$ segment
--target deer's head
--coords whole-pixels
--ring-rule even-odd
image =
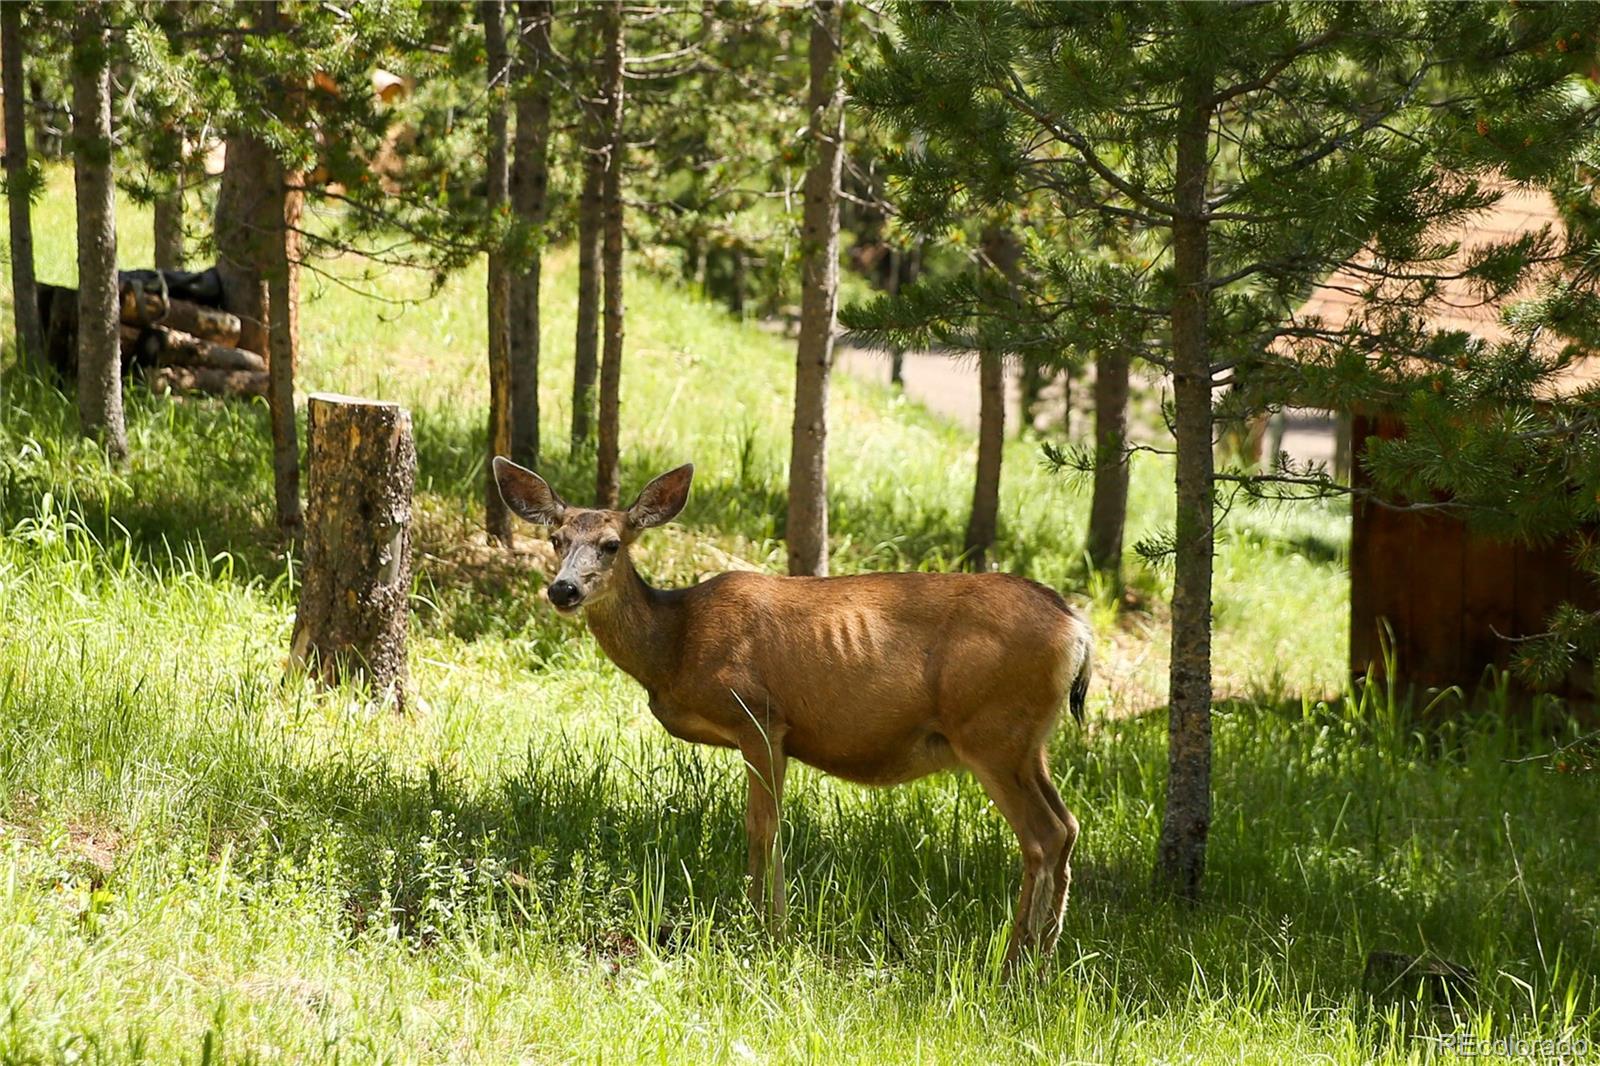
[[[560,561],[559,571],[545,591],[552,605],[563,614],[603,599],[609,593],[618,560],[626,557],[629,546],[643,530],[669,522],[686,504],[693,473],[693,464],[685,464],[652,480],[626,510],[593,509],[571,506],[539,475],[504,458],[495,457],[493,466],[498,489],[507,506],[523,519],[549,528],[549,540]]]

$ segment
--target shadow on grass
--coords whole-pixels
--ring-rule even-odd
[[[1507,788],[1523,796],[1525,833],[1571,834],[1588,814],[1576,791],[1499,761],[1501,740],[1467,738],[1447,760],[1375,746],[1356,724],[1328,750],[1328,722],[1295,723],[1285,711],[1237,706],[1219,718],[1217,793],[1204,902],[1192,907],[1165,900],[1151,888],[1150,861],[1159,821],[1159,780],[1144,773],[1163,753],[1159,720],[1123,721],[1106,730],[1062,734],[1053,759],[1065,798],[1083,826],[1059,963],[1089,971],[1121,997],[1160,1008],[1220,980],[1268,1003],[1341,1005],[1359,988],[1364,957],[1372,948],[1439,955],[1546,990],[1556,977],[1537,969],[1537,929],[1576,966],[1593,955],[1570,901],[1594,875],[1578,873],[1577,856],[1545,843],[1523,855],[1530,866],[1526,897],[1508,892],[1497,806]],[[743,786],[735,758],[652,739],[629,744],[548,742],[504,774],[474,786],[440,770],[405,775],[378,763],[283,767],[272,824],[280,847],[312,849],[332,822],[349,872],[348,911],[355,928],[383,921],[424,942],[445,934],[445,920],[478,921],[485,905],[558,941],[590,945],[706,922],[733,938],[760,935],[744,900]],[[1016,841],[973,782],[950,775],[886,791],[838,788],[803,770],[792,777],[783,820],[792,912],[798,935],[824,955],[863,964],[900,966],[918,988],[936,959],[983,950],[1007,929],[1021,868]],[[1507,1011],[1518,993],[1509,979],[1486,992]],[[1478,794],[1464,797],[1454,778],[1476,774]],[[1581,1010],[1595,989],[1578,990]]]
[[[228,553],[235,581],[276,580],[285,574],[289,561],[273,523],[269,414],[263,402],[151,396],[133,384],[126,391],[131,458],[124,470],[108,469],[95,445],[79,437],[74,403],[54,382],[23,371],[9,374],[10,417],[3,431],[17,445],[0,464],[0,529],[37,517],[47,498],[58,519],[79,525],[98,540],[109,558],[128,554],[136,565],[160,575],[193,568],[193,561]],[[485,546],[481,530],[486,429],[467,412],[420,410],[413,419],[418,455],[415,561],[421,632],[436,626],[463,639],[519,631],[529,623],[537,583],[535,560]],[[959,558],[963,517],[936,506],[905,507],[841,484],[834,493],[832,523],[836,539],[856,545],[841,566],[868,569],[945,568]],[[691,530],[758,543],[781,536],[786,514],[786,493],[777,473],[745,467],[719,479],[702,470],[681,524]],[[542,472],[572,500],[592,500],[593,460],[587,453],[556,452],[540,464]],[[637,450],[624,459],[622,479],[628,498],[677,459]],[[1012,539],[1000,543],[994,556],[1006,567],[1027,569],[1034,557],[1071,550],[1069,546]],[[680,584],[688,575],[659,575],[662,583]],[[511,586],[531,593],[507,598]]]

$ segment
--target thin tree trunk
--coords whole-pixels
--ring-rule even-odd
[[[493,474],[493,457],[511,455],[510,280],[505,257],[498,240],[489,250],[487,269],[487,353],[489,376],[488,446],[484,469],[485,528],[490,538],[509,543],[511,532],[510,514],[501,498]],[[498,219],[507,208],[509,178],[506,91],[510,81],[509,58],[506,41],[504,0],[481,0],[479,7],[485,33],[490,100],[488,122],[488,206],[491,219]]]
[[[901,289],[901,281],[904,270],[904,263],[901,249],[891,245],[888,255],[888,270],[884,288],[891,297],[897,297]],[[897,345],[890,349],[890,380],[892,385],[903,386],[904,350]]]
[[[267,269],[269,316],[268,398],[272,431],[275,507],[279,531],[286,541],[299,542],[305,532],[300,492],[299,446],[295,407],[295,382],[298,350],[297,297],[292,284],[293,260],[298,244],[291,236],[292,227],[297,223],[303,194],[300,176],[283,174],[280,167],[278,186],[283,192],[278,232],[270,242]]]
[[[1175,407],[1176,467],[1175,579],[1173,596],[1169,702],[1169,780],[1154,877],[1157,885],[1188,901],[1200,896],[1211,811],[1211,594],[1213,559],[1213,431],[1208,336],[1208,232],[1203,218],[1208,172],[1209,113],[1204,103],[1210,94],[1210,77],[1201,71],[1191,74],[1179,104],[1176,161],[1176,216],[1173,229],[1175,294],[1172,312],[1172,351]]]
[[[1129,463],[1126,445],[1130,360],[1125,352],[1104,351],[1096,361],[1094,392],[1095,416],[1095,465],[1087,544],[1091,567],[1108,576],[1114,590],[1122,589],[1122,559],[1129,477]]]
[[[30,197],[24,193],[29,187],[30,174],[26,134],[23,37],[21,23],[23,5],[19,3],[0,3],[0,78],[0,89],[4,98],[5,167],[8,195],[15,336],[20,358],[42,366],[44,358],[44,336],[39,311],[35,280]]]
[[[183,220],[183,196],[181,187],[158,194],[153,207],[154,249],[155,267],[160,270],[174,271],[183,269],[185,258]]]
[[[108,35],[103,9],[91,8],[78,11],[73,60],[73,127],[79,280],[78,299],[78,407],[83,434],[100,440],[113,463],[125,460],[128,448],[123,413],[120,368],[120,337],[112,156]]]
[[[586,139],[583,151],[583,181],[578,213],[578,289],[572,407],[571,444],[573,451],[578,451],[589,442],[592,432],[594,395],[598,364],[600,287],[599,259],[603,225],[602,188],[605,162],[596,139]]]
[[[154,155],[162,188],[157,194],[153,207],[154,263],[157,270],[182,270],[185,258],[184,239],[184,190],[187,174],[183,131],[177,124],[169,122],[164,130],[157,133]],[[165,37],[169,49],[176,55],[182,48],[181,28],[183,15],[183,5],[167,0],[159,8],[155,20]]]
[[[276,187],[279,176],[276,159],[262,141],[249,131],[236,131],[227,136],[225,164],[216,199],[214,233],[218,272],[222,280],[223,308],[240,320],[239,347],[262,354],[268,353],[268,293],[262,266],[271,256],[267,246],[277,233],[275,212],[280,209]]]
[[[275,514],[280,535],[288,542],[299,544],[305,533],[300,490],[299,445],[295,406],[295,383],[299,352],[297,263],[299,250],[298,227],[303,199],[303,176],[286,172],[274,153],[262,145],[262,168],[270,179],[258,203],[255,250],[260,274],[265,278],[267,293],[268,398],[273,448]],[[264,5],[263,27],[277,35],[287,28],[281,4],[274,2]],[[302,100],[299,90],[291,88],[281,93],[281,105],[290,115],[299,110]]]
[[[742,320],[745,311],[746,265],[746,254],[742,245],[735,244],[730,251],[730,276],[729,309],[732,314]]]
[[[980,353],[980,404],[978,454],[971,511],[966,532],[963,561],[966,568],[981,571],[987,569],[987,554],[996,539],[1003,449],[1005,433],[1004,358],[1000,351],[987,350]]]
[[[605,41],[605,124],[606,146],[604,178],[602,183],[603,227],[604,333],[600,377],[596,498],[598,506],[616,508],[620,493],[619,448],[620,414],[620,384],[624,334],[623,251],[624,221],[621,191],[624,144],[624,30],[621,3],[606,3],[601,11]]]
[[[796,362],[796,384],[786,530],[789,574],[825,576],[829,568],[827,469],[828,390],[833,358],[838,282],[839,197],[843,152],[844,121],[843,94],[839,58],[842,22],[840,5],[829,0],[812,0],[809,44],[808,136],[811,159],[805,176],[801,242],[802,302]]]
[[[551,21],[554,9],[551,0],[520,0],[518,7],[518,75],[514,159],[508,187],[513,210],[519,222],[532,230],[538,245],[520,259],[520,268],[513,270],[510,281],[511,459],[528,468],[539,466],[540,438],[539,380],[540,368],[540,296],[542,245],[547,206],[548,164],[548,135],[550,119],[549,70]]]
[[[586,89],[581,104],[579,145],[583,177],[578,209],[578,286],[570,445],[575,454],[591,441],[599,354],[600,260],[604,210],[602,197],[605,160],[599,63],[593,65],[593,78],[583,80]],[[592,11],[579,18],[577,27],[582,45],[581,54],[592,55],[596,52],[598,13]]]
[[[1353,418],[1349,411],[1339,411],[1334,414],[1335,430],[1335,442],[1333,460],[1333,477],[1338,483],[1347,485],[1351,483]]]
[[[1017,431],[1020,435],[1033,428],[1042,392],[1047,381],[1047,375],[1043,362],[1038,355],[1030,353],[1022,356],[1020,360],[1020,415]],[[1068,379],[1067,413],[1070,430],[1070,375]]]

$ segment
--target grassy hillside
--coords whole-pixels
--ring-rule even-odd
[[[1087,731],[1064,730],[1054,757],[1062,793],[1085,826],[1060,954],[1037,978],[1003,987],[996,969],[1019,871],[1014,840],[973,782],[955,775],[872,793],[798,771],[784,803],[793,928],[774,941],[743,907],[743,783],[734,756],[672,743],[579,626],[539,608],[541,546],[528,539],[513,554],[485,547],[475,525],[482,473],[482,270],[431,293],[420,275],[361,281],[359,265],[340,261],[307,278],[305,386],[400,399],[412,407],[419,446],[419,548],[413,654],[418,709],[403,719],[283,679],[295,568],[272,543],[266,417],[260,406],[155,399],[129,388],[131,467],[111,472],[75,436],[71,402],[45,383],[7,373],[0,462],[0,1061],[918,1061],[1303,1060],[1427,1054],[1359,993],[1368,950],[1433,951],[1478,968],[1483,988],[1469,1020],[1485,1034],[1591,1035],[1600,1007],[1600,883],[1593,860],[1593,780],[1506,758],[1546,747],[1493,717],[1425,738],[1411,734],[1400,695],[1335,701],[1345,666],[1345,515],[1338,510],[1231,513],[1219,541],[1217,803],[1207,904],[1179,912],[1146,891],[1163,785],[1164,571],[1137,571],[1147,610],[1122,616],[1093,603],[1104,648]],[[625,487],[686,459],[697,463],[696,490],[680,523],[643,541],[641,568],[667,584],[738,565],[778,566],[793,347],[645,275],[631,278],[623,408]],[[972,440],[883,389],[840,380],[835,405],[833,521],[839,570],[944,567],[959,549],[973,462]],[[1036,440],[1008,450],[999,563],[1074,592],[1087,496],[1042,471]],[[545,471],[569,497],[587,497],[593,463],[566,450],[574,271],[560,252],[546,273]],[[71,185],[58,173],[36,215],[42,279],[71,281]],[[1162,527],[1170,513],[1170,471],[1155,460],[1137,462],[1130,514],[1135,533]],[[122,262],[147,263],[149,222],[123,205]]]

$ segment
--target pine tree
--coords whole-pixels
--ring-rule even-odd
[[[539,465],[540,441],[539,375],[540,371],[540,284],[545,222],[548,212],[548,155],[554,56],[551,50],[552,0],[518,0],[516,18],[517,32],[515,130],[509,197],[521,239],[513,252],[510,285],[511,459],[533,469]]]
[[[624,333],[623,267],[625,222],[622,192],[626,142],[625,117],[625,16],[620,0],[609,0],[602,7],[601,24],[604,49],[603,84],[604,88],[603,123],[605,150],[602,190],[602,223],[603,341],[599,371],[596,502],[599,507],[617,507],[620,494],[620,396]]]
[[[796,366],[796,384],[786,530],[789,574],[826,576],[828,569],[827,447],[827,401],[833,354],[838,282],[839,192],[844,149],[844,109],[841,71],[842,29],[841,6],[831,0],[812,0],[808,56],[810,67],[808,146],[810,160],[806,175],[802,231],[802,307]]]
[[[43,329],[38,310],[31,224],[31,204],[38,184],[29,160],[25,115],[23,14],[27,4],[12,3],[0,6],[0,73],[4,75],[0,87],[4,100],[5,174],[10,229],[10,250],[15,337],[20,359],[41,361],[44,354]]]
[[[1218,490],[1233,487],[1319,493],[1332,487],[1313,471],[1214,470],[1212,444],[1217,419],[1240,418],[1259,397],[1250,386],[1275,366],[1281,395],[1287,377],[1344,403],[1386,386],[1371,365],[1370,352],[1427,350],[1425,342],[1397,316],[1369,318],[1364,336],[1347,336],[1335,355],[1306,349],[1311,338],[1290,314],[1312,285],[1341,266],[1427,282],[1437,262],[1423,235],[1493,199],[1477,177],[1518,157],[1524,177],[1557,172],[1594,118],[1562,94],[1571,67],[1551,44],[1574,31],[1592,40],[1593,8],[1385,5],[1128,5],[902,5],[897,9],[900,38],[854,87],[874,118],[924,139],[925,149],[900,156],[901,197],[920,216],[936,220],[1043,191],[1066,233],[1144,234],[1158,250],[1144,263],[1107,261],[1090,243],[1049,247],[1032,257],[1054,296],[1046,336],[1058,350],[1134,351],[1170,378],[1177,514],[1174,530],[1144,549],[1174,558],[1167,801],[1156,866],[1157,883],[1189,899],[1200,893],[1210,819],[1211,581]],[[1487,115],[1528,132],[1527,145],[1493,160],[1469,133]],[[1528,259],[1505,253],[1480,267],[1487,285],[1520,279]],[[1224,385],[1238,385],[1221,406],[1212,397]]]
[[[488,449],[484,464],[485,527],[491,538],[508,544],[511,536],[511,516],[497,488],[493,471],[493,458],[510,455],[512,435],[511,308],[511,281],[504,250],[496,244],[489,249],[487,272],[487,357],[489,386]],[[506,39],[505,0],[480,0],[479,11],[484,29],[489,110],[487,130],[487,207],[491,221],[508,215],[510,174],[507,99],[511,77],[511,61]]]
[[[74,177],[76,197],[79,282],[77,318],[77,393],[80,421],[84,434],[99,440],[114,464],[126,460],[128,449],[122,399],[111,114],[109,5],[80,10],[76,18],[71,55]]]

